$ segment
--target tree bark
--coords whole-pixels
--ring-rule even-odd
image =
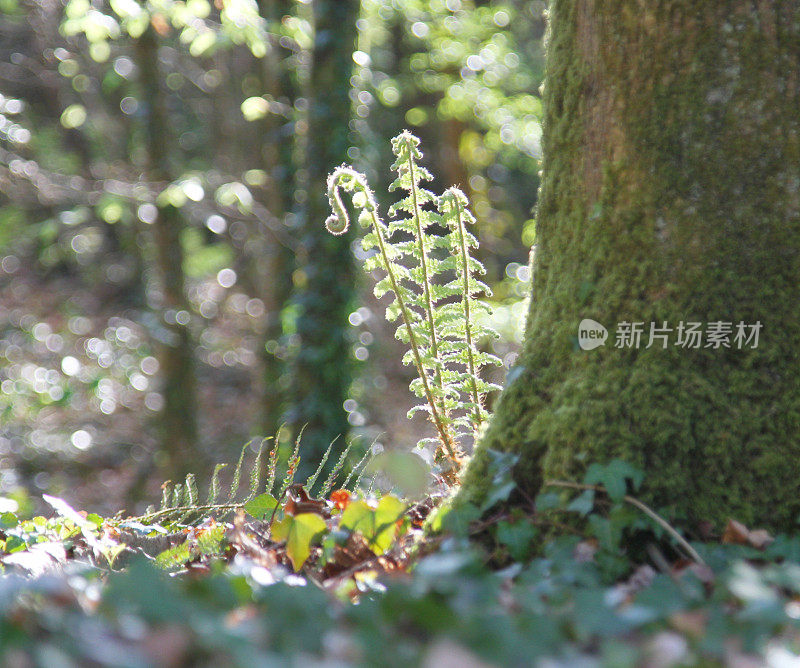
[[[179,312],[191,313],[185,294],[182,250],[180,236],[184,223],[181,210],[169,204],[160,204],[152,229],[156,268],[161,295],[160,304],[162,333],[159,339],[158,355],[163,383],[162,390],[164,402],[159,419],[160,439],[159,464],[166,474],[178,480],[197,467],[196,383],[192,340],[188,327],[174,318]],[[158,56],[159,38],[150,25],[136,43],[136,54],[140,73],[146,124],[145,129],[150,178],[155,181],[169,182],[173,178],[169,154],[171,144],[166,105],[161,89]]]
[[[800,454],[800,315],[800,7],[792,1],[729,2],[557,0],[551,4],[545,101],[543,177],[538,208],[533,290],[524,349],[501,397],[496,414],[467,471],[460,498],[477,500],[486,492],[488,449],[519,453],[515,477],[526,493],[536,494],[546,478],[579,479],[588,463],[622,457],[647,473],[642,497],[690,524],[708,520],[718,527],[729,518],[775,528],[790,529],[800,512],[797,477]],[[674,330],[665,350],[660,341],[648,348],[650,322],[677,328],[680,322],[719,322],[762,324],[758,346],[707,348],[679,348]],[[577,346],[578,323],[588,317],[609,328],[607,345],[586,352]],[[622,322],[643,322],[645,331],[640,348],[616,348],[615,329]]]

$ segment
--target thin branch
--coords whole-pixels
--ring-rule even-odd
[[[689,543],[670,524],[654,511],[642,502],[632,496],[626,495],[622,499],[641,511],[660,526],[676,540],[683,548],[691,559],[697,563],[706,566],[705,562]],[[606,489],[602,486],[582,484],[565,481],[545,481],[543,486],[552,486],[580,490],[590,490],[608,493]]]

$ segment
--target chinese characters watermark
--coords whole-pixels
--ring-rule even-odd
[[[706,323],[691,321],[680,321],[673,327],[667,321],[646,323],[642,321],[636,322],[621,321],[617,325],[614,337],[614,348],[648,349],[653,347],[665,349],[670,345],[688,349],[698,349],[702,348],[719,349],[726,348],[733,349],[758,348],[760,331],[764,327],[760,321],[754,323],[715,321]],[[608,331],[602,324],[590,319],[583,319],[578,326],[578,342],[581,349],[588,350],[604,345],[608,337]]]

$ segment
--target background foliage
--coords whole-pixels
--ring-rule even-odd
[[[107,512],[157,497],[159,480],[208,473],[216,461],[233,459],[246,439],[280,433],[286,449],[304,424],[304,441],[318,459],[335,436],[360,440],[352,455],[377,439],[379,446],[408,448],[423,434],[423,419],[406,424],[408,374],[379,306],[358,283],[351,267],[361,248],[327,236],[321,224],[328,212],[323,177],[345,159],[370,175],[383,208],[391,158],[386,139],[407,125],[423,136],[436,189],[458,183],[473,200],[482,260],[496,294],[495,326],[504,336],[491,346],[507,365],[513,360],[519,335],[538,156],[538,93],[542,72],[543,4],[516,2],[302,2],[271,0],[107,2],[7,0],[0,16],[2,120],[0,124],[0,328],[1,492],[24,488],[70,497],[77,505]],[[338,27],[350,20],[355,28],[349,38]]]

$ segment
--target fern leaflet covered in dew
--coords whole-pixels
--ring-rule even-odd
[[[439,198],[421,185],[432,176],[420,164],[422,158],[418,139],[406,131],[392,140],[392,149],[396,157],[393,167],[398,176],[389,189],[402,191],[403,195],[388,211],[392,219],[386,224],[379,215],[376,200],[364,176],[345,164],[337,169],[328,177],[328,194],[333,213],[325,223],[332,234],[344,234],[350,223],[341,196],[342,191],[351,193],[353,206],[359,211],[359,221],[367,230],[362,241],[364,249],[373,252],[364,263],[365,271],[382,270],[384,274],[374,287],[378,299],[391,292],[393,298],[385,313],[390,321],[401,320],[396,332],[397,338],[410,347],[402,362],[415,365],[418,377],[410,384],[411,391],[426,403],[413,408],[410,414],[422,409],[428,413],[437,433],[436,442],[452,462],[459,463],[459,440],[465,433],[475,433],[486,420],[485,395],[498,387],[483,381],[480,373],[486,366],[500,364],[499,359],[478,349],[478,342],[495,334],[476,322],[475,312],[489,308],[477,299],[480,293],[489,294],[488,287],[479,279],[485,272],[481,264],[471,255],[478,241],[467,229],[475,221],[468,209],[466,197],[453,187]],[[436,223],[448,230],[444,235],[433,234],[430,229]]]
[[[217,463],[214,468],[209,488],[209,493],[207,499],[207,505],[213,505],[217,500],[220,491],[219,472],[228,465],[223,463]]]

